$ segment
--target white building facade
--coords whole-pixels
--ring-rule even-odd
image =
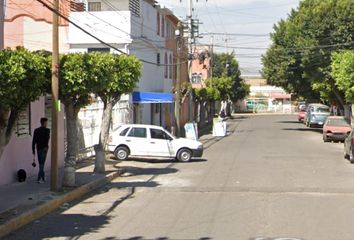
[[[173,37],[175,31],[167,23],[165,15],[172,13],[168,10],[158,5],[152,0],[77,0],[82,3],[84,11],[70,12],[70,20],[75,23],[98,39],[94,38],[72,24],[69,25],[69,43],[71,52],[85,52],[98,51],[134,55],[142,61],[142,73],[134,93],[123,97],[117,105],[113,113],[113,128],[121,123],[139,123],[160,125],[164,126],[165,121],[162,106],[168,104],[171,117],[173,113],[172,75],[173,68],[168,67],[173,63],[173,51],[166,48],[165,41],[166,37]],[[79,117],[82,121],[85,140],[85,148],[97,143],[102,110],[102,105],[98,103],[82,110]]]

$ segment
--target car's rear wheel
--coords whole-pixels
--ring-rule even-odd
[[[344,154],[343,152],[344,159],[349,159],[348,153],[347,155],[345,148],[344,150]]]
[[[119,160],[123,160],[127,159],[129,155],[129,151],[127,147],[121,146],[119,147],[117,147],[114,153],[115,157],[119,159]]]
[[[325,134],[323,136],[323,141],[325,142],[329,142],[329,140]]]
[[[182,162],[186,162],[190,161],[190,160],[192,157],[192,152],[188,149],[183,149],[179,150],[179,151],[177,155],[177,160]]]
[[[352,151],[352,149],[350,149],[349,156],[348,156],[350,163],[354,164],[352,163],[354,163],[354,159]]]

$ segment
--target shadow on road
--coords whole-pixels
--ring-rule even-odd
[[[45,225],[45,231],[32,231],[30,235],[23,236],[22,240],[23,239],[46,239],[53,238],[66,237],[66,239],[77,239],[85,234],[90,233],[96,232],[105,225],[109,223],[110,217],[102,215],[98,216],[92,216],[80,214],[60,214],[53,218],[47,217],[43,219],[37,221],[33,224],[35,228],[38,228],[34,225]],[[6,239],[19,239],[16,234],[10,234]],[[40,222],[45,220],[45,223]]]
[[[323,134],[321,133],[323,132],[322,128],[284,128],[281,130],[288,131],[293,131],[308,132],[315,132]]]
[[[292,124],[298,124],[303,122],[297,121],[277,121],[276,123]]]
[[[174,168],[146,168],[132,167],[128,166],[130,167],[123,167],[123,172],[124,172],[121,177],[133,176],[144,175],[157,175],[170,174],[178,172],[178,170]]]
[[[127,238],[121,239],[123,238],[109,237],[102,239],[104,240],[176,240],[173,238],[166,237],[150,238],[146,238],[142,236],[136,236],[134,237]],[[183,240],[210,240],[213,238],[207,237],[203,237],[201,238],[188,238]]]
[[[131,182],[118,182],[110,184],[110,188],[134,188],[132,189],[139,188],[152,188],[160,186],[161,185],[154,181],[133,181]]]

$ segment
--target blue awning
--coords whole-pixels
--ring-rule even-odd
[[[152,92],[133,92],[133,103],[173,103],[174,101],[174,97],[172,93],[168,93]]]

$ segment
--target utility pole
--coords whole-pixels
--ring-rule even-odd
[[[213,75],[213,59],[214,61],[213,57],[214,51],[214,45],[213,47],[214,43],[214,35],[212,35],[211,38],[211,47],[210,62],[210,67],[209,65],[210,69],[210,76],[212,79]]]
[[[0,49],[3,49],[4,47],[4,27],[5,11],[5,0],[0,0]]]
[[[53,7],[55,11],[53,11],[52,48],[52,93],[52,113],[51,146],[51,191],[58,191],[59,188],[58,183],[58,122],[58,115],[60,108],[60,103],[58,97],[59,93],[58,88],[59,58],[59,17],[57,13],[59,12],[59,0],[53,0]]]
[[[192,21],[193,21],[192,17],[193,11],[193,0],[189,0],[188,3],[188,13],[187,17],[188,29],[188,74],[190,84],[192,81],[192,70],[193,52],[192,48],[193,28]],[[189,121],[192,122],[193,122],[193,110],[194,112],[193,105],[193,101],[192,92],[190,92],[189,97]]]
[[[175,109],[176,129],[176,136],[180,138],[180,120],[181,96],[180,92],[181,76],[181,60],[180,62],[181,55],[180,50],[181,52],[181,46],[183,46],[183,31],[181,22],[178,22],[177,28],[178,28],[176,36],[177,37],[176,42],[176,47],[177,51],[176,55],[177,59],[176,64],[176,90]]]

